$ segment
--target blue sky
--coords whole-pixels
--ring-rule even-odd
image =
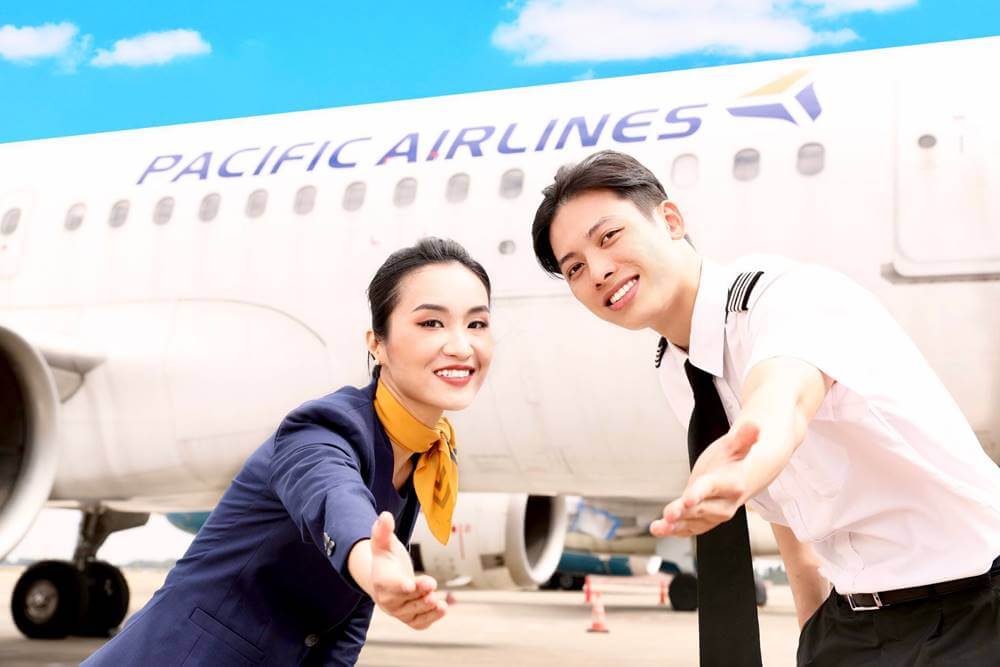
[[[991,0],[674,0],[538,0],[439,2],[216,2],[181,0],[166,3],[44,1],[7,4],[0,12],[0,142],[4,142],[529,85],[785,57],[986,36],[1000,33],[1000,3]]]

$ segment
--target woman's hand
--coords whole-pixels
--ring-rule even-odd
[[[405,547],[394,534],[394,518],[389,512],[383,512],[373,525],[371,539],[371,597],[382,610],[417,630],[425,629],[445,616],[447,603],[435,594],[437,583],[432,577],[425,575],[415,576],[410,557]]]

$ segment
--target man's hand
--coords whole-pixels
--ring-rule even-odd
[[[705,533],[721,523],[728,521],[747,500],[748,487],[746,458],[759,436],[759,429],[754,423],[744,423],[712,443],[699,457],[693,469],[683,495],[665,506],[662,519],[655,520],[650,527],[651,534],[658,537],[670,536],[687,537]]]
[[[409,555],[405,547],[394,535],[394,518],[389,512],[383,512],[373,525],[371,540],[371,597],[381,609],[415,629],[425,629],[444,616],[448,604],[435,596],[436,580],[426,575],[415,576]]]

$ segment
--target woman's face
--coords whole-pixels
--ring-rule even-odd
[[[489,326],[489,300],[485,286],[475,274],[457,262],[430,264],[407,274],[399,283],[397,303],[389,317],[386,338],[379,340],[369,331],[368,346],[382,367],[380,378],[411,413],[427,425],[433,425],[445,410],[461,410],[470,404],[481,387],[492,359],[493,341]]]

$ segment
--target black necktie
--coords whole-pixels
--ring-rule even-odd
[[[745,507],[741,507],[731,519],[696,538],[697,551],[699,648],[702,667],[724,667],[761,666],[761,659],[754,579]],[[692,467],[699,456],[713,442],[727,433],[730,425],[712,376],[685,360],[685,370],[694,395],[694,405],[688,431],[689,460]]]

